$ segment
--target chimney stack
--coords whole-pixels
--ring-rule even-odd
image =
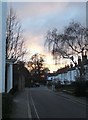
[[[85,50],[85,55],[82,55],[82,60],[83,64],[86,64],[87,60],[87,57],[86,52]]]
[[[78,65],[81,65],[81,58],[82,57],[78,56]]]

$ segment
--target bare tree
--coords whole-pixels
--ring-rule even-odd
[[[24,47],[24,39],[22,35],[23,34],[23,30],[21,29],[21,25],[17,18],[16,14],[13,9],[14,8],[10,8],[10,9],[7,16],[6,27],[6,59],[11,59],[12,58],[16,60],[16,61],[21,60],[22,60],[24,55],[25,55],[26,51]]]
[[[43,69],[44,65],[43,67],[44,60],[43,55],[36,53],[38,54],[35,54],[33,55],[28,63],[28,68],[29,66],[30,71],[34,71],[37,72]]]
[[[49,69],[44,66],[44,55],[38,54],[39,53],[33,55],[28,63],[28,67],[30,71],[34,81],[43,82],[47,80],[45,79],[49,70]]]
[[[57,29],[51,30],[53,31],[48,31],[47,36],[46,34],[46,39],[45,44],[47,43],[49,49],[52,53],[54,57],[55,55],[57,59],[57,56],[62,57],[68,59],[69,59],[74,63],[75,63],[74,58],[76,56],[80,56],[82,57],[85,52],[88,52],[88,28],[84,27],[79,23],[73,21],[73,22],[70,23],[68,27],[65,27],[64,32],[61,34],[58,33]],[[82,65],[78,68],[82,68],[80,70],[80,75],[84,74],[83,69],[84,71],[83,67],[85,66]]]

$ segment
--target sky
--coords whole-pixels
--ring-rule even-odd
[[[59,62],[61,63],[56,66],[54,64],[53,58],[51,54],[49,52],[47,48],[47,47],[44,46],[45,38],[46,34],[48,30],[52,30],[53,28],[57,28],[59,32],[62,32],[65,26],[69,26],[67,25],[73,20],[79,22],[83,25],[85,25],[86,21],[86,3],[84,2],[8,2],[7,4],[8,8],[13,7],[13,8],[16,12],[18,19],[21,21],[23,30],[24,30],[25,46],[27,50],[28,52],[29,50],[29,54],[25,56],[25,60],[28,61],[31,55],[36,54],[34,53],[39,53],[45,55],[45,62],[47,63],[46,66],[48,66],[51,72],[55,71],[56,70],[60,67],[63,67],[65,63],[66,65],[67,63],[67,61],[62,61],[62,60]]]

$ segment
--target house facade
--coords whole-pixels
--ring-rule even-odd
[[[78,61],[78,65],[77,65],[73,67],[71,64],[71,66],[67,66],[63,68],[57,70],[56,73],[51,73],[48,77],[48,81],[51,81],[49,80],[53,81],[57,83],[58,81],[62,81],[61,82],[63,85],[66,80],[68,85],[69,84],[71,83],[71,82],[76,80],[76,76],[77,78],[80,74],[80,73],[78,68],[80,63],[81,65],[83,63],[85,70],[86,74],[85,75],[87,81],[88,79],[88,73],[87,75],[88,71],[88,60],[86,55],[83,56],[83,61],[79,60]]]
[[[6,60],[6,33],[5,35],[6,31],[6,18],[7,14],[6,16],[7,12],[7,3],[5,2],[0,2],[0,19],[1,17],[0,22],[0,93],[2,93],[7,92],[7,93],[12,89],[13,85],[13,60]]]
[[[60,70],[58,70],[58,79],[63,82],[66,81],[68,81],[68,83],[72,83],[70,82],[75,81],[76,77],[76,75],[77,77],[79,73],[78,72],[78,68],[76,67],[68,68],[64,67],[66,68],[62,68],[62,72],[60,68]],[[60,72],[59,73],[59,71],[60,71]]]
[[[70,82],[75,81],[76,75],[77,77],[78,69],[76,67],[70,68],[64,67],[66,68],[62,68],[57,71],[56,74],[52,74],[54,75],[48,77],[48,80],[51,80],[56,82],[57,83],[59,81],[61,81],[62,84],[64,84],[64,81],[68,81],[68,83],[72,83]]]
[[[10,91],[13,87],[13,65],[15,61],[14,59],[9,59],[7,60],[6,61],[6,65],[5,69],[6,67],[5,74],[5,92],[8,92],[6,93],[10,92]]]

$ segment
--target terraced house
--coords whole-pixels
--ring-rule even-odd
[[[61,81],[62,84],[66,84],[64,83],[69,84],[71,83],[71,82],[76,80],[77,79],[75,78],[80,76],[80,73],[78,67],[80,67],[80,63],[81,65],[83,63],[85,70],[85,74],[86,72],[85,77],[87,81],[88,79],[88,62],[87,55],[83,55],[82,60],[81,59],[79,56],[78,60],[78,64],[74,64],[76,65],[74,66],[71,64],[70,66],[66,66],[63,68],[57,70],[56,73],[50,73],[48,77],[48,81],[52,81],[58,83],[56,82]]]

